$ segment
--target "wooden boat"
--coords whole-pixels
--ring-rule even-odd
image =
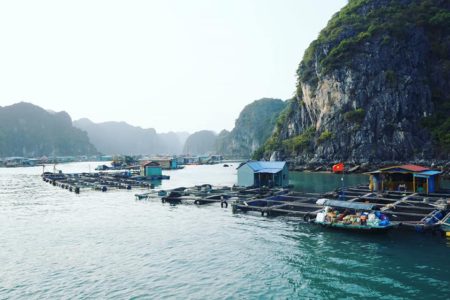
[[[448,236],[450,236],[450,213],[448,213],[440,222],[440,227],[443,232]]]
[[[155,192],[144,192],[146,193],[135,194],[136,199],[139,200],[147,199],[152,197],[156,197],[157,193]]]
[[[322,210],[317,213],[316,218],[313,223],[326,227],[347,230],[365,232],[385,232],[391,229],[399,226],[399,223],[391,223],[377,208],[376,204],[358,203],[346,201],[323,199],[319,199],[316,203],[324,206]]]
[[[385,232],[391,229],[399,226],[399,224],[393,224],[391,223],[383,226],[369,225],[347,224],[340,223],[322,222],[315,221],[315,223],[321,225],[325,227],[348,230],[364,232]]]

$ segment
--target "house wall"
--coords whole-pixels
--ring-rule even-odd
[[[255,184],[254,179],[254,171],[247,165],[243,165],[237,170],[238,180],[238,186],[252,186]]]
[[[176,169],[178,167],[178,163],[176,159],[173,159],[170,161],[171,169]]]
[[[281,186],[284,187],[288,186],[289,184],[289,171],[287,165],[285,165],[282,171],[281,176]]]
[[[162,171],[161,167],[150,166],[146,166],[148,167],[145,167],[145,176],[158,176],[162,175]]]

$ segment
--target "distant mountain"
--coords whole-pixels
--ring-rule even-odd
[[[213,131],[206,130],[202,130],[194,133],[188,137],[184,146],[183,151],[184,154],[196,155],[200,155],[215,152],[215,147],[217,136]]]
[[[65,112],[51,113],[39,107],[29,103],[22,102],[10,106],[0,107],[0,157],[13,156],[35,157],[44,156],[89,155],[98,153],[96,149],[89,141],[87,134],[81,130],[72,126],[72,121],[69,115]]]
[[[183,140],[187,133],[177,133],[171,132],[162,134],[158,134],[153,128],[147,129],[133,126],[124,122],[113,122],[95,123],[85,118],[73,122],[74,126],[86,131],[90,139],[100,152],[107,154],[128,154],[132,155],[143,154],[177,154],[181,153],[183,146]]]
[[[235,157],[250,158],[253,152],[260,148],[271,134],[275,125],[277,119],[281,112],[286,107],[287,103],[279,99],[263,98],[248,105],[243,109],[235,123],[235,128],[230,132],[222,131],[219,135],[216,142],[216,148],[218,153],[228,156]]]
[[[184,146],[185,142],[190,134],[187,132],[169,132],[167,133],[160,133],[158,134],[161,140],[164,144],[166,148],[165,147],[166,150],[162,152],[164,153],[177,154],[181,154]]]

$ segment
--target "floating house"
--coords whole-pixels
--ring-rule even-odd
[[[155,162],[159,164],[163,170],[173,170],[182,168],[177,158],[157,157],[151,157],[149,158],[145,158],[138,160],[142,163],[141,164],[149,162]]]
[[[23,166],[27,160],[25,157],[8,157],[4,159],[4,165],[7,167],[16,167]]]
[[[286,162],[278,161],[250,161],[245,163],[238,167],[237,171],[238,179],[238,185],[247,187],[252,186],[256,187],[269,186],[284,187],[288,186],[289,182],[289,175],[288,168]]]
[[[152,161],[158,163],[161,167],[163,169],[168,170],[173,169],[177,169],[178,167],[178,162],[176,159],[170,158],[165,158],[163,159],[152,159]]]
[[[440,182],[440,175],[442,172],[434,170],[421,166],[408,164],[409,165],[394,166],[380,169],[376,171],[370,172],[370,189],[376,191],[382,191],[386,190],[393,191],[409,191],[421,193],[433,193],[439,190]]]
[[[140,172],[142,176],[150,177],[161,176],[162,176],[162,169],[158,162],[151,161],[143,164],[141,166]]]
[[[187,156],[185,157],[184,158],[184,164],[188,165],[195,164],[199,164],[200,162],[200,161],[199,157]]]
[[[113,159],[114,158],[110,155],[104,155],[100,156],[99,160],[102,161],[112,161]]]

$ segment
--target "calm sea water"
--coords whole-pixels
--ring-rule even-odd
[[[39,175],[43,168],[0,169],[0,299],[19,298],[46,299],[71,298],[158,299],[162,298],[185,299],[325,299],[333,298],[446,299],[450,293],[450,241],[430,234],[400,232],[383,235],[365,235],[323,230],[291,218],[268,218],[250,214],[232,214],[230,208],[224,210],[217,205],[201,206],[186,204],[172,206],[156,201],[135,201],[134,196],[135,191],[83,192],[79,195],[52,186],[42,181]],[[166,172],[173,177],[161,184],[163,188],[207,183],[229,185],[235,183],[236,169],[219,166],[192,166],[180,171]],[[333,189],[341,184],[340,178],[330,174],[291,174],[294,182],[302,181],[300,187],[318,191]],[[65,171],[71,172],[92,170],[97,164],[78,163],[59,166]],[[356,175],[344,178],[353,184],[363,182],[368,178]]]

